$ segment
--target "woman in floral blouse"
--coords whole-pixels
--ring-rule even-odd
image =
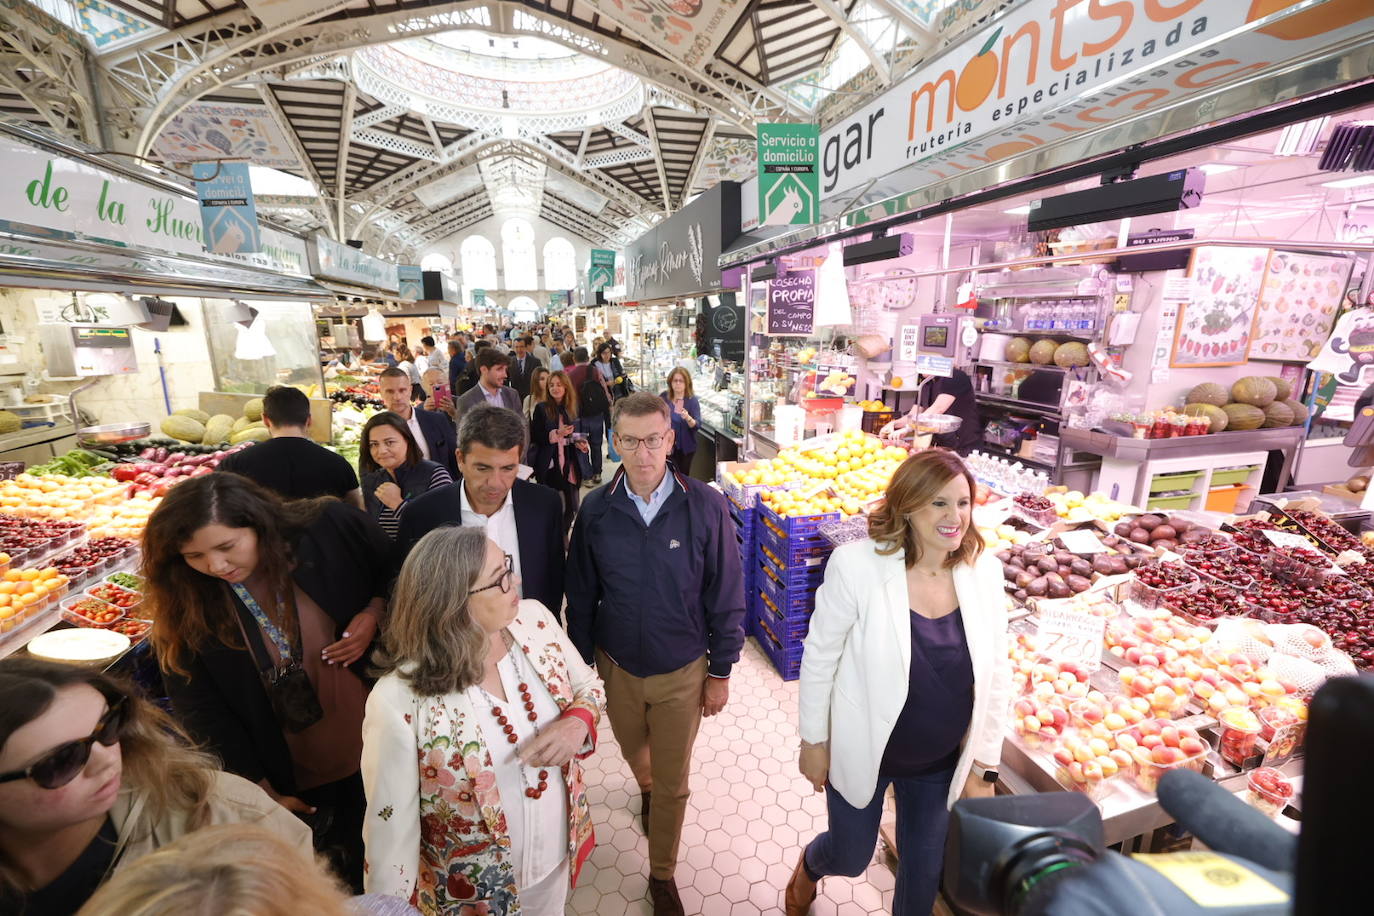
[[[363,730],[363,777],[369,802],[364,829],[367,891],[407,898],[427,916],[477,914],[539,916],[563,913],[567,894],[595,843],[580,761],[593,751],[604,698],[602,683],[581,658],[549,610],[535,600],[521,600],[511,560],[480,528],[448,527],[431,532],[412,549],[398,579],[382,662],[385,672],[368,699]]]

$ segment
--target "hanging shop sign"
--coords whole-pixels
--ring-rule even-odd
[[[815,124],[772,124],[760,123],[757,128],[758,182],[758,210],[761,225],[809,225],[819,221],[820,193],[819,157],[820,142],[819,127]]]
[[[568,306],[570,297],[568,291],[553,291],[549,293],[548,304],[549,311],[558,311]]]
[[[612,285],[615,275],[616,252],[612,250],[592,249],[590,256],[590,265],[588,273],[588,283],[590,291],[594,293],[603,290]]]
[[[645,300],[716,292],[722,289],[722,275],[719,265],[720,254],[740,235],[740,185],[733,182],[723,182],[698,196],[694,202],[646,233],[627,248],[626,295],[632,299]]]
[[[310,249],[313,276],[372,287],[389,292],[397,292],[399,283],[395,264],[365,253],[358,249],[337,242],[322,235],[314,235]]]
[[[425,298],[423,272],[421,267],[416,265],[397,265],[398,289],[398,297],[404,300],[417,300]]]
[[[767,324],[768,335],[811,336],[814,330],[816,276],[813,270],[788,271],[769,282]]]
[[[486,305],[486,291],[483,289],[472,289],[472,303],[474,308],[484,308]]]
[[[265,226],[259,226],[259,248],[255,251],[228,255],[234,259],[267,270],[302,277],[310,276],[309,257],[305,240]]]
[[[244,161],[198,161],[191,166],[200,207],[205,245],[212,253],[231,254],[254,252],[260,249],[259,229],[248,164]]]
[[[1169,107],[1189,96],[1231,85],[1368,30],[1374,19],[1374,6],[1355,0],[1331,0],[1313,5],[1302,0],[1119,0],[1077,5],[1071,0],[1030,0],[966,39],[822,134],[821,187],[824,198],[839,197],[890,175],[876,190],[895,194],[1015,156],[1080,132]],[[859,223],[921,205],[915,193],[856,216]]]

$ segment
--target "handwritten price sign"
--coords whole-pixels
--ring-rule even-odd
[[[1055,608],[1047,608],[1040,611],[1038,630],[1038,643],[1041,654],[1055,661],[1074,662],[1090,672],[1097,670],[1100,666],[1106,623],[1106,619],[1095,615]]]

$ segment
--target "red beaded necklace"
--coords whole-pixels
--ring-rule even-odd
[[[537,799],[543,795],[548,786],[547,780],[548,774],[547,769],[539,769],[537,786],[530,786],[522,763],[521,773],[526,785],[525,794],[528,798]],[[497,722],[502,728],[509,744],[519,743],[513,726],[500,707],[492,703],[491,711]],[[534,709],[534,703],[527,683],[521,682],[518,686],[529,722],[536,722],[538,717]]]

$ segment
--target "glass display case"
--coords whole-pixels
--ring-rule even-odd
[[[316,323],[310,303],[303,301],[251,301],[251,307],[257,313],[251,326],[246,328],[237,322],[245,306],[232,300],[205,299],[207,340],[217,391],[260,394],[277,384],[323,386]]]

